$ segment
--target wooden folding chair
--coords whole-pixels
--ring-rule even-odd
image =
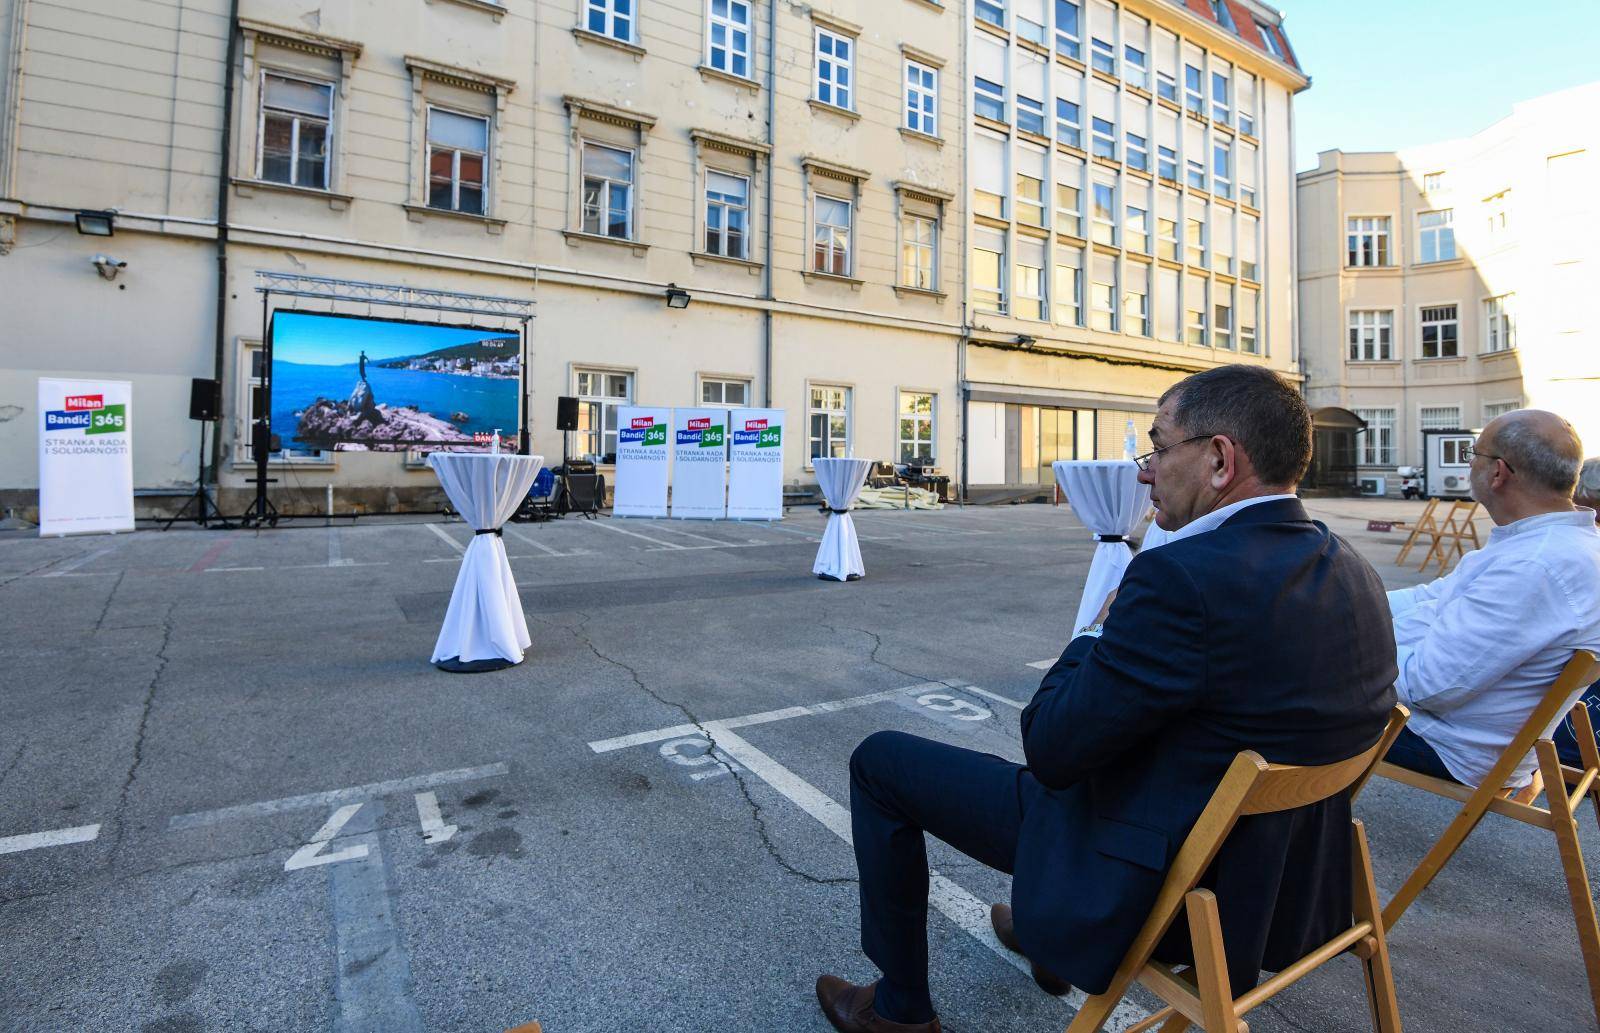
[[[1396,566],[1404,565],[1407,557],[1421,535],[1427,534],[1430,538],[1430,546],[1437,543],[1439,528],[1436,517],[1436,512],[1440,499],[1433,498],[1428,500],[1421,516],[1413,527],[1396,560]]]
[[[1474,523],[1479,504],[1474,501],[1455,501],[1452,505],[1443,523],[1434,537],[1433,544],[1418,571],[1425,571],[1437,555],[1439,566],[1438,576],[1444,576],[1451,564],[1465,555],[1464,542],[1470,538],[1474,549],[1481,548]]]
[[[1362,782],[1399,733],[1410,712],[1397,705],[1379,742],[1361,754],[1338,763],[1310,768],[1270,764],[1252,750],[1238,754],[1174,860],[1147,919],[1105,991],[1086,1000],[1066,1033],[1096,1033],[1136,980],[1170,1005],[1126,1032],[1181,1033],[1194,1023],[1208,1033],[1249,1033],[1242,1016],[1347,949],[1362,959],[1371,1017],[1377,1033],[1402,1033],[1392,976],[1364,828],[1354,821],[1353,859],[1355,924],[1311,953],[1235,999],[1230,986],[1216,898],[1212,891],[1196,888],[1240,817],[1288,810],[1321,801]],[[1152,953],[1182,908],[1186,910],[1196,962],[1192,968],[1180,969],[1152,960]]]
[[[1485,815],[1490,811],[1553,832],[1557,843],[1596,1016],[1600,1020],[1600,928],[1580,848],[1574,813],[1586,796],[1592,800],[1600,821],[1600,758],[1586,706],[1575,700],[1600,674],[1600,657],[1578,650],[1477,789],[1381,762],[1374,773],[1463,803],[1460,811],[1382,912],[1383,928],[1390,929],[1439,873]],[[1583,768],[1562,765],[1548,733],[1570,706]],[[1506,788],[1506,782],[1531,748],[1540,763],[1532,784],[1519,792]],[[1535,806],[1542,791],[1549,807]]]

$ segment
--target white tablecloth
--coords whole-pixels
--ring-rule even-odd
[[[872,465],[871,460],[847,458],[816,458],[813,462],[819,485],[832,512],[826,526],[812,572],[824,578],[842,581],[863,577],[865,573],[853,520],[847,511],[859,496]]]
[[[1131,534],[1150,508],[1150,486],[1138,482],[1138,466],[1127,459],[1106,461],[1057,461],[1052,465],[1056,479],[1078,519],[1093,533],[1098,541],[1072,631],[1093,623],[1110,592],[1117,588],[1133,554],[1124,539]]]
[[[465,663],[497,659],[520,664],[531,639],[503,542],[498,533],[477,533],[467,547],[432,658],[434,663],[453,659]],[[543,463],[543,457],[503,453],[434,453],[428,459],[455,509],[475,531],[498,531],[525,499]]]

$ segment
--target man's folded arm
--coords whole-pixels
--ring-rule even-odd
[[[1182,566],[1156,551],[1139,556],[1130,567],[1098,638],[1083,636],[1071,642],[1021,716],[1023,743],[1028,767],[1044,786],[1060,789],[1072,784],[1198,704],[1206,688],[1206,662],[1203,639],[1207,616],[1200,592]]]

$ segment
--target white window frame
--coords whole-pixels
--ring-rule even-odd
[[[815,415],[824,414],[827,418],[827,432],[824,436],[825,446],[821,454],[825,457],[834,455],[831,430],[833,416],[843,414],[845,429],[843,447],[838,451],[839,455],[849,455],[852,449],[853,423],[853,387],[846,384],[807,380],[806,385],[806,401],[807,407],[805,469],[814,470],[814,447],[818,441],[813,432],[812,419]],[[842,391],[843,409],[820,407],[814,405],[813,393],[817,391],[827,392],[834,390]],[[824,404],[829,400],[824,396]]]
[[[1119,333],[1121,325],[1119,316],[1120,292],[1120,276],[1117,261],[1109,256],[1095,254],[1092,250],[1084,256],[1088,266],[1089,298],[1088,327],[1101,332]],[[1096,258],[1109,262],[1113,283],[1103,284],[1096,277]],[[1108,305],[1101,305],[1102,300],[1108,301]],[[1108,287],[1110,292],[1101,290]]]
[[[1223,125],[1231,125],[1232,115],[1232,89],[1231,78],[1223,72],[1212,70],[1211,75],[1211,116],[1214,121]],[[1217,93],[1220,85],[1222,93],[1220,100]]]
[[[1084,20],[1083,5],[1079,0],[1057,0],[1052,6],[1053,27],[1055,34],[1055,48],[1057,52],[1074,60],[1081,60],[1083,24]],[[1073,28],[1069,29],[1063,26],[1060,14],[1063,6],[1071,7],[1075,11]]]
[[[854,262],[853,234],[855,223],[855,204],[853,198],[840,197],[821,190],[813,189],[811,207],[812,239],[810,270],[813,274],[849,277],[853,276]],[[820,223],[817,199],[825,199],[846,205],[847,222],[841,234],[837,225]],[[819,233],[825,227],[828,231],[828,240],[826,244],[827,268],[817,269],[816,251]],[[834,258],[841,253],[844,257],[844,273],[834,272]]]
[[[1265,23],[1257,21],[1256,26],[1259,35],[1262,39],[1267,53],[1279,61],[1286,61],[1286,56],[1279,44],[1275,35]]]
[[[1394,309],[1351,309],[1347,310],[1345,355],[1347,362],[1385,362],[1395,360]],[[1383,330],[1388,330],[1388,340],[1386,345],[1383,339]],[[1349,336],[1353,331],[1358,339],[1352,344]],[[1357,353],[1353,356],[1349,352],[1353,346]]]
[[[1150,159],[1148,137],[1131,132],[1125,132],[1126,163],[1129,167],[1138,171],[1150,172]]]
[[[579,224],[582,232],[611,239],[635,240],[637,192],[637,150],[597,140],[580,139],[579,162],[580,183],[579,188]],[[625,182],[598,175],[591,177],[585,167],[584,160],[590,147],[614,151],[628,156],[629,179]],[[611,195],[615,186],[622,186],[627,192],[625,236],[617,237],[608,232],[610,219],[604,217],[611,209]],[[588,229],[588,215],[585,196],[590,178],[598,180],[602,187],[598,208],[599,221],[594,229]]]
[[[901,212],[901,285],[913,289],[933,292],[939,290],[938,246],[940,233],[939,218],[920,212]],[[927,226],[927,239],[922,241],[920,233],[912,234],[921,225]],[[917,282],[925,276],[926,282]]]
[[[1182,61],[1184,72],[1183,90],[1184,96],[1184,107],[1189,111],[1199,114],[1203,114],[1205,110],[1205,73],[1204,69]],[[1191,84],[1189,74],[1192,70],[1199,83]]]
[[[1184,294],[1184,342],[1191,346],[1210,347],[1210,315],[1208,295],[1210,291],[1205,278],[1186,274],[1182,279]],[[1190,286],[1199,286],[1199,299],[1189,297]]]
[[[1058,142],[1077,149],[1082,150],[1082,107],[1078,102],[1059,96],[1056,100],[1056,138]],[[1070,118],[1063,110],[1062,105],[1068,105],[1072,111]]]
[[[579,399],[580,412],[586,408],[598,413],[599,423],[588,430],[577,430],[570,432],[578,436],[580,444],[591,439],[600,446],[590,451],[579,451],[579,455],[596,454],[602,456],[615,453],[617,428],[606,430],[606,410],[634,404],[637,388],[636,370],[630,368],[584,365],[571,368],[572,394]],[[583,375],[604,377],[626,376],[626,393],[621,397],[604,394],[583,393],[579,388],[580,380]],[[608,435],[611,447],[606,448]],[[612,422],[620,424],[619,419]]]
[[[635,44],[637,40],[638,4],[640,0],[627,0],[630,13],[623,15],[617,12],[618,0],[586,0],[584,7],[583,27],[587,31],[626,43]],[[616,30],[617,22],[626,20],[628,30],[626,34],[619,34]],[[602,19],[602,28],[596,29],[592,27],[592,17],[598,13]]]
[[[491,156],[493,152],[494,118],[484,114],[461,110],[442,105],[428,104],[425,109],[424,144],[425,161],[424,170],[424,199],[433,210],[485,216],[492,210],[491,183]],[[431,120],[435,111],[483,122],[485,129],[485,150],[481,153],[454,147],[446,148],[452,152],[452,164],[451,207],[439,208],[432,205],[432,161],[435,149],[431,134]],[[462,154],[476,155],[482,160],[483,176],[481,184],[482,203],[479,211],[466,211],[460,207],[460,168]]]
[[[1353,408],[1355,415],[1366,423],[1367,427],[1358,444],[1359,459],[1358,466],[1375,467],[1391,467],[1396,465],[1397,410],[1392,407]]]
[[[260,378],[256,371],[255,357],[260,356],[262,363],[267,359],[264,344],[259,338],[237,338],[240,354],[237,369],[237,399],[235,425],[234,465],[254,464],[252,441],[255,415],[254,392],[260,385]],[[269,464],[334,466],[336,454],[334,450],[311,449],[301,450],[286,447],[269,454]]]
[[[1226,199],[1233,199],[1233,173],[1234,157],[1232,145],[1228,140],[1220,138],[1213,141],[1212,154],[1212,192],[1217,195]]]
[[[855,111],[854,103],[856,94],[854,70],[857,38],[817,24],[814,30],[813,99],[821,103],[847,111]],[[834,54],[823,55],[822,42],[825,36],[834,42]],[[826,59],[831,63],[830,75],[825,80],[822,73],[822,63]],[[839,42],[847,46],[847,56],[841,61],[837,54]],[[824,85],[829,87],[830,98],[824,98],[821,91]],[[846,84],[841,87],[839,71],[842,67]],[[842,91],[844,103],[838,101]]]
[[[1514,411],[1523,407],[1522,398],[1515,398],[1482,402],[1482,418],[1485,425],[1492,420],[1508,412]]]
[[[938,69],[907,57],[905,61],[905,124],[908,129],[929,136],[938,136]],[[927,100],[931,106],[925,111],[920,103]]]
[[[1005,85],[993,82],[980,76],[974,75],[974,112],[981,117],[992,119],[999,122],[1005,122],[1007,105]],[[1000,109],[998,118],[977,110],[977,100],[980,96],[985,99],[992,101],[998,101]]]
[[[937,463],[937,433],[938,395],[936,391],[902,387],[897,390],[897,415],[895,427],[897,463],[907,463],[906,446],[911,445],[914,454],[922,443],[928,445],[924,465]],[[907,408],[907,398],[917,399],[927,397],[929,407],[926,413]],[[903,424],[908,420],[913,423],[911,438],[905,437]],[[922,424],[926,424],[926,438],[922,433]]]
[[[283,183],[277,180],[266,181],[264,174],[266,143],[265,127],[269,106],[267,102],[267,80],[274,77],[323,88],[328,91],[328,114],[323,120],[300,112],[274,108],[273,112],[291,119],[290,181],[284,185],[327,191],[333,182],[336,104],[339,87],[338,83],[273,68],[262,68],[258,84],[257,155],[255,178],[264,182]],[[314,186],[298,183],[300,130],[302,121],[308,121],[323,123],[326,152],[323,170],[323,183]]]
[[[1417,253],[1416,264],[1433,264],[1455,260],[1460,255],[1455,236],[1453,214],[1453,208],[1421,210],[1416,213]],[[1445,216],[1443,224],[1424,228],[1422,224],[1424,216],[1439,215]],[[1436,257],[1430,258],[1426,257],[1428,244],[1431,239]],[[1448,240],[1450,255],[1443,255],[1442,245]]]
[[[974,307],[980,310],[1006,314],[1008,307],[1008,268],[1009,256],[1006,249],[997,253],[988,248],[980,247],[975,234],[970,246],[973,253],[980,251],[997,255],[996,270],[997,283],[991,288],[979,282],[975,257],[969,256],[973,271],[971,289]],[[1000,239],[1001,247],[1009,249],[1004,231],[989,231]],[[993,298],[986,296],[993,293]]]
[[[748,261],[751,233],[751,198],[753,187],[753,177],[714,167],[706,167],[702,179],[702,196],[705,239],[701,242],[706,249],[705,253]],[[713,201],[710,188],[713,174],[743,181],[745,190],[743,206],[720,200]],[[729,236],[728,212],[742,211],[744,216],[739,253],[731,253],[728,246]],[[721,213],[721,251],[710,248],[711,216],[714,208]]]
[[[706,49],[704,57],[707,67],[731,75],[753,80],[754,65],[753,60],[754,21],[752,0],[723,0],[727,5],[728,15],[719,15],[714,11],[718,0],[706,0]],[[726,43],[720,48],[714,43],[714,30],[718,27],[723,28]],[[742,73],[734,70],[735,60],[741,56],[744,60],[747,72]],[[743,31],[746,46],[741,51],[735,44],[736,34]],[[724,57],[724,64],[717,64],[719,48]],[[744,19],[741,23],[734,13],[744,11]]]
[[[1077,265],[1070,265],[1057,261],[1052,262],[1052,320],[1059,325],[1080,327],[1085,325],[1083,308],[1084,272],[1083,264],[1087,259],[1084,249],[1072,246],[1057,249],[1058,255],[1062,250],[1076,253]],[[1073,273],[1070,290],[1063,286],[1061,278],[1063,272]],[[1063,319],[1062,315],[1069,315],[1071,319]],[[1069,313],[1063,309],[1071,309]]]
[[[1149,56],[1147,52],[1129,44],[1125,43],[1123,48],[1124,70],[1123,78],[1131,85],[1146,90],[1149,85]]]
[[[1022,247],[1014,247],[1011,314],[1016,318],[1034,321],[1049,321],[1051,317],[1048,295],[1048,279],[1052,272],[1047,251],[1045,255],[1046,265],[1041,268],[1021,263]],[[1022,270],[1028,270],[1037,275],[1037,293],[1024,291],[1028,278],[1023,275]]]
[[[1213,281],[1211,293],[1211,304],[1213,315],[1213,344],[1215,348],[1225,350],[1235,350],[1234,332],[1236,320],[1231,285],[1218,281]]]
[[[1445,174],[1442,170],[1423,174],[1423,194],[1434,194],[1443,192]]]
[[[1387,268],[1395,265],[1394,242],[1392,233],[1393,219],[1391,214],[1346,215],[1345,247],[1346,255],[1346,268]],[[1373,261],[1364,261],[1370,243]],[[1351,237],[1356,238],[1356,247],[1351,247]]]
[[[1121,235],[1120,231],[1121,217],[1118,186],[1116,182],[1108,183],[1102,182],[1091,177],[1090,184],[1090,216],[1091,220],[1090,235],[1091,240],[1114,247],[1119,246]],[[1101,209],[1096,198],[1096,190],[1100,187],[1109,187],[1111,191],[1111,201],[1106,211],[1110,214],[1102,218]]]
[[[752,378],[719,374],[701,374],[698,379],[697,404],[707,406],[725,406],[731,408],[749,407],[751,403]],[[736,403],[727,400],[727,389],[733,386],[741,387],[744,393],[744,402]],[[707,398],[708,388],[717,387],[718,398]]]
[[[1091,68],[1104,74],[1113,76],[1117,75],[1117,58],[1114,43],[1091,35],[1090,62]]]
[[[1515,291],[1483,298],[1484,330],[1484,354],[1496,354],[1513,350],[1517,347],[1516,331]]]
[[[1117,161],[1116,124],[1114,120],[1101,118],[1091,115],[1091,155]]]
[[[1151,212],[1143,206],[1149,203],[1141,196],[1138,204],[1123,204],[1124,230],[1123,234],[1124,248],[1129,251],[1149,255],[1151,242]]]
[[[1417,330],[1418,356],[1419,360],[1432,361],[1439,359],[1455,359],[1463,356],[1461,333],[1461,305],[1456,301],[1438,301],[1436,302],[1419,304],[1417,308]],[[1443,344],[1442,328],[1446,326],[1455,326],[1455,353],[1451,355],[1439,355],[1429,356],[1425,354],[1427,330],[1431,327],[1440,328],[1439,344]],[[1449,308],[1454,310],[1455,316],[1449,319],[1427,319],[1428,311]]]

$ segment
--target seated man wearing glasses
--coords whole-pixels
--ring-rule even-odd
[[[1595,511],[1573,505],[1582,457],[1581,443],[1572,426],[1554,413],[1521,409],[1496,418],[1483,431],[1471,449],[1470,490],[1496,525],[1483,549],[1467,554],[1450,574],[1425,585],[1388,593],[1397,648],[1397,695],[1411,710],[1410,721],[1386,756],[1390,763],[1475,787],[1481,782],[1578,648],[1600,652],[1600,537]],[[1529,785],[1536,762],[1532,754],[1521,762],[1508,784],[1513,789]]]
[[[1230,364],[1193,375],[1165,392],[1149,434],[1156,450],[1138,461],[1169,542],[1134,556],[1118,592],[1097,623],[1077,631],[1020,717],[1024,764],[899,732],[879,731],[862,742],[851,758],[850,812],[859,874],[862,947],[883,978],[866,986],[824,974],[815,988],[824,1016],[841,1033],[937,1033],[928,973],[926,832],[1013,878],[1009,904],[994,904],[990,917],[998,941],[1032,961],[1035,981],[1049,993],[1102,992],[1149,913],[1168,868],[1237,753],[1252,748],[1274,763],[1327,764],[1357,755],[1378,741],[1394,698],[1394,646],[1380,579],[1368,563],[1308,514],[1293,493],[1311,458],[1311,420],[1296,388],[1262,367]],[[1300,810],[1243,819],[1202,883],[1218,895],[1233,987],[1241,991],[1351,923],[1351,828],[1348,796],[1341,795]],[[1188,928],[1180,920],[1155,956],[1176,963],[1189,957]],[[1071,621],[1074,600],[1062,591],[1040,604]]]

